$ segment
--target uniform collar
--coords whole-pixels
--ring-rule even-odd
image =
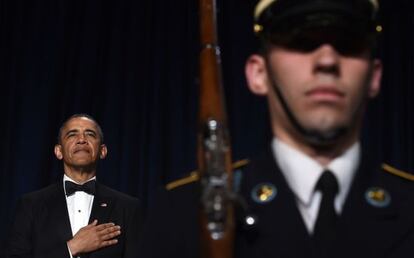
[[[297,199],[306,206],[310,204],[317,181],[324,170],[328,169],[335,174],[339,185],[339,192],[335,201],[335,205],[338,212],[341,212],[344,203],[360,161],[360,143],[356,142],[341,155],[333,160],[328,166],[324,167],[307,155],[276,138],[274,138],[272,142],[272,148],[273,154],[288,184],[294,193]]]

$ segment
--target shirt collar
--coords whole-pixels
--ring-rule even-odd
[[[298,199],[305,205],[310,204],[316,184],[320,176],[325,169],[328,169],[334,173],[338,181],[339,187],[339,192],[335,202],[338,203],[337,208],[341,211],[350,187],[353,178],[359,165],[360,155],[360,144],[357,142],[347,149],[343,154],[336,158],[326,167],[321,166],[319,163],[300,151],[275,138],[272,140],[272,147],[273,153],[282,173],[286,179],[288,184]]]

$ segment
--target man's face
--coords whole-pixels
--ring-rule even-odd
[[[272,119],[277,120],[272,122],[278,127],[285,127],[285,131],[291,130],[291,124],[273,88],[273,84],[278,88],[288,107],[299,124],[305,129],[325,133],[340,128],[353,128],[359,122],[367,97],[373,97],[378,93],[381,74],[381,66],[379,61],[370,60],[368,52],[362,54],[350,56],[344,56],[339,53],[330,44],[324,44],[313,50],[306,52],[277,47],[272,48],[267,57],[267,61],[258,56],[251,57],[247,64],[246,71],[250,87],[253,92],[259,88],[258,94],[267,94],[270,100]],[[253,67],[249,73],[249,65]],[[263,87],[256,85],[260,83]]]
[[[57,158],[63,161],[65,166],[77,168],[83,168],[94,167],[99,159],[105,158],[107,152],[105,144],[101,144],[101,140],[97,126],[93,121],[85,117],[76,117],[67,121],[62,130],[60,144],[55,145],[55,153]]]

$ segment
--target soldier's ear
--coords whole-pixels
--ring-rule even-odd
[[[369,91],[368,93],[370,98],[373,98],[377,96],[380,91],[381,80],[382,76],[382,70],[383,68],[382,63],[379,59],[375,59],[373,62],[372,66],[372,74]]]
[[[107,151],[107,146],[105,144],[101,144],[100,148],[100,152],[99,155],[100,159],[105,159],[107,155],[108,149]]]
[[[245,67],[245,73],[248,86],[251,92],[257,95],[265,95],[269,92],[268,81],[268,74],[267,72],[264,58],[260,55],[254,54],[249,57],[246,62]]]
[[[62,160],[63,156],[62,151],[62,146],[60,144],[56,144],[54,148],[54,152],[57,159]]]

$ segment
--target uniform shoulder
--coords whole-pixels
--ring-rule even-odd
[[[194,183],[198,181],[199,179],[199,175],[198,171],[193,171],[188,175],[170,182],[166,184],[165,189],[168,191],[176,189],[180,187]]]
[[[385,163],[383,163],[381,167],[384,172],[408,181],[414,182],[414,174],[411,173],[406,171],[401,170],[389,164]]]
[[[191,171],[188,175],[170,182],[164,188],[168,191],[176,189],[186,185],[192,184],[199,181],[200,177],[199,172],[197,170]],[[241,170],[249,163],[249,159],[242,159],[244,160],[239,160],[233,163],[232,167],[235,172],[236,173],[240,173]]]

